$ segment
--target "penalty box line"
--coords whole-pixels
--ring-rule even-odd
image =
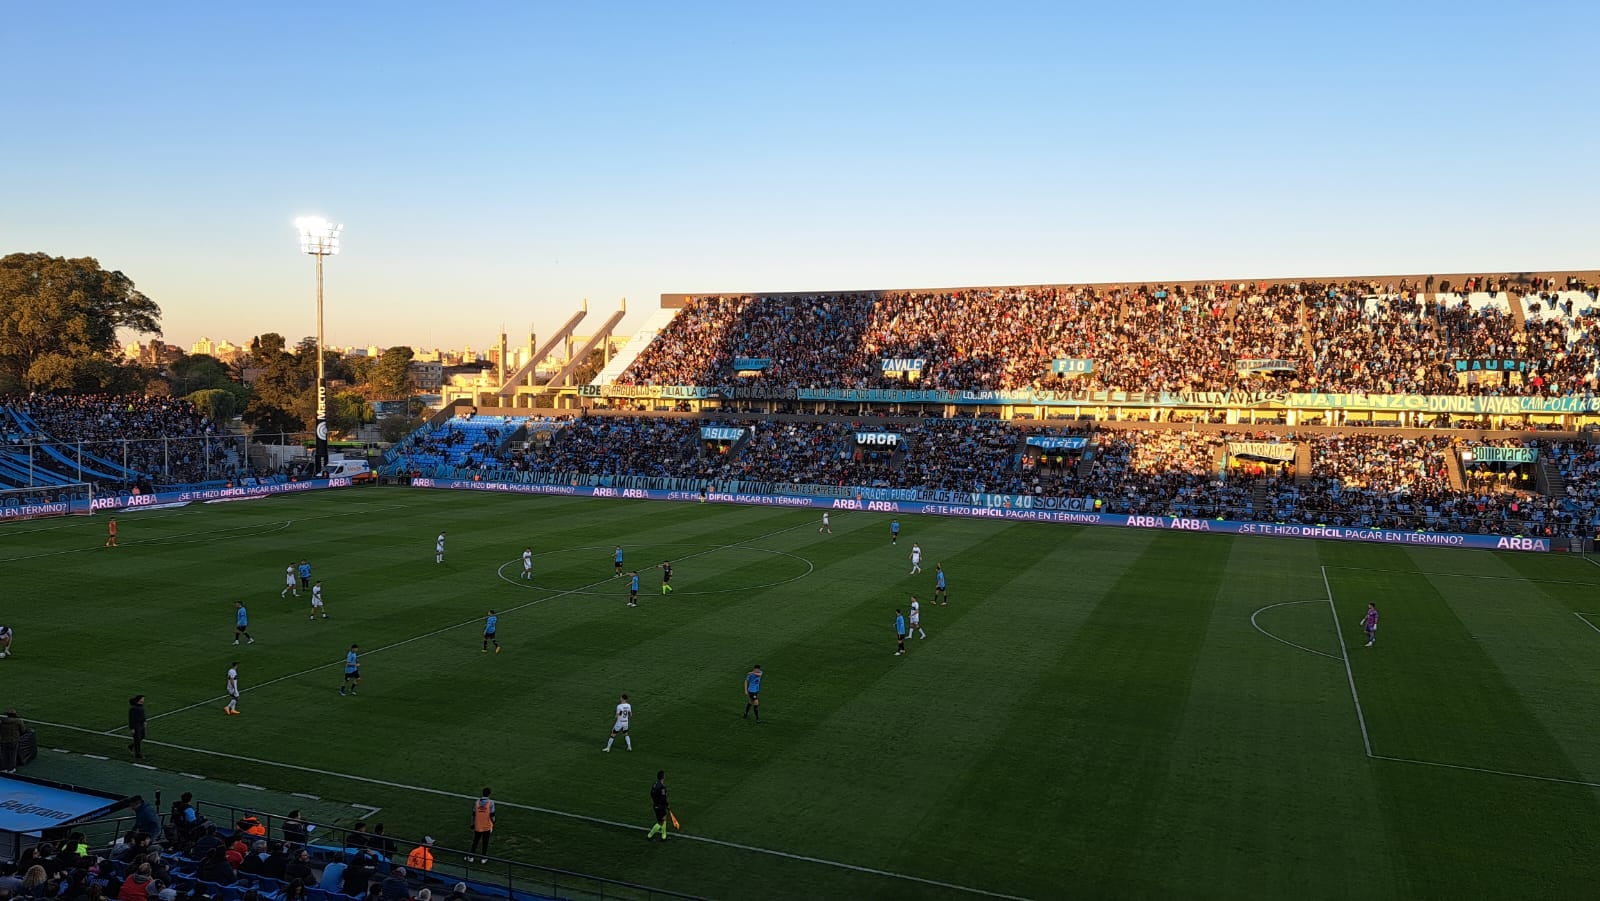
[[[1016,901],[1030,901],[1023,897],[855,864],[681,832],[678,838],[732,849],[914,883],[979,896]],[[475,795],[248,756],[154,740],[146,740],[145,744],[257,765],[310,774],[457,800],[477,800]],[[636,824],[496,798],[498,805],[571,820],[637,832],[641,828]],[[35,725],[94,735],[106,734],[80,726],[32,720]]]
[[[484,622],[482,616],[442,627],[363,652],[363,658],[462,628]],[[563,591],[504,609],[500,615],[506,615],[564,597],[585,592],[613,582],[615,576],[592,583]],[[243,688],[241,694],[341,665],[345,662],[341,659],[317,665]],[[718,546],[679,558],[685,560],[777,536],[809,524],[805,522],[799,524],[742,540],[731,544]],[[154,721],[227,700],[229,696],[225,694],[211,697],[185,706],[148,717],[148,721]],[[126,730],[126,726],[118,726],[104,731],[105,735],[118,735]]]
[[[1329,606],[1332,611],[1350,688],[1356,711],[1367,759],[1447,769],[1535,781],[1580,786],[1600,789],[1600,782],[1524,773],[1434,761],[1377,754],[1373,750],[1349,658],[1327,574],[1328,567],[1324,565],[1321,569]],[[1599,633],[1600,628],[1580,613],[1574,615]]]

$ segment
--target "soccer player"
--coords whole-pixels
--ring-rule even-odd
[[[898,537],[900,530],[900,525],[897,519],[892,520],[890,528],[891,532],[891,540],[893,545],[897,545]]]
[[[657,773],[657,780],[652,786],[650,794],[656,822],[647,835],[647,840],[655,836],[659,830],[662,841],[667,840],[667,822],[670,812],[664,769]]]
[[[241,636],[251,644],[255,643],[255,639],[248,632],[248,611],[242,602],[236,601],[236,634],[233,644],[239,646]]]
[[[757,663],[746,675],[744,681],[744,689],[747,696],[747,701],[743,716],[748,719],[753,709],[756,722],[760,723],[759,702],[759,694],[763,672],[762,667]]]
[[[942,605],[947,605],[947,590],[946,577],[942,569],[942,565],[936,563],[936,585],[935,600]]]
[[[920,546],[914,542],[910,556],[912,564],[912,568],[910,574],[917,574],[921,572],[920,559],[921,561],[921,551]]]
[[[311,566],[307,560],[303,559],[300,563],[297,569],[299,580],[299,587],[308,591],[312,588],[311,575]]]
[[[533,554],[529,545],[522,554],[522,578],[531,581],[532,577]]]
[[[352,644],[345,658],[344,671],[344,679],[339,692],[343,696],[348,693],[353,696],[356,692],[361,678],[359,666],[359,648],[358,644]]]
[[[663,595],[670,594],[673,590],[670,584],[672,573],[672,565],[670,561],[665,561],[659,567],[662,571],[662,575],[661,592]]]
[[[606,752],[610,751],[616,737],[620,734],[624,737],[626,749],[631,752],[631,735],[629,735],[629,729],[631,717],[631,705],[627,694],[623,693],[616,708],[614,725],[606,745],[602,750]]]
[[[907,636],[907,628],[905,618],[901,611],[898,607],[895,611],[895,618],[894,622],[897,639],[897,650],[894,656],[900,656],[905,654],[905,640]]]
[[[494,644],[496,654],[501,653],[501,647],[496,638],[498,617],[494,609],[490,609],[487,615],[484,628],[482,653],[487,653],[490,642]]]
[[[1379,612],[1375,603],[1369,603],[1368,608],[1362,620],[1362,626],[1367,637],[1366,647],[1370,648],[1374,645],[1379,619]]]
[[[322,593],[322,582],[318,580],[312,588],[311,593],[311,615],[307,618],[314,620],[320,612],[322,618],[328,618],[325,608]]]
[[[638,607],[637,599],[639,587],[639,577],[637,571],[632,571],[631,576],[629,598],[627,606],[632,607]]]
[[[0,658],[4,658],[10,656],[14,634],[12,629],[4,624],[0,624]]]
[[[481,797],[474,804],[472,819],[473,836],[467,861],[473,861],[472,854],[478,854],[481,846],[481,861],[487,864],[490,840],[496,822],[497,814],[495,802],[490,798],[491,792],[490,787],[484,787]]]
[[[820,528],[819,526],[819,533],[824,533],[831,534],[830,514],[828,512],[824,512],[822,516],[822,523]]]
[[[619,544],[614,551],[614,576],[621,576],[623,572],[624,553],[622,548]]]
[[[118,528],[117,521],[114,517],[109,519],[107,526],[108,532],[108,536],[104,546],[107,547],[117,547],[117,536]]]
[[[909,626],[910,630],[918,633],[920,639],[925,639],[926,635],[920,625],[920,604],[916,596],[912,594],[909,612],[910,614],[910,622]]]
[[[436,564],[442,564],[444,560],[446,531],[441,531],[436,538],[436,546],[435,550],[436,558]]]
[[[297,577],[295,564],[292,563],[286,567],[285,578],[285,588],[280,593],[280,598],[288,596],[292,592],[297,598],[299,595]]]
[[[224,709],[225,714],[238,716],[241,712],[237,709],[240,693],[238,685],[238,662],[234,661],[227,672],[226,685],[226,690],[229,700]]]

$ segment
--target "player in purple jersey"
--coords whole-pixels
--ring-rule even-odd
[[[1374,646],[1379,617],[1379,612],[1374,602],[1369,604],[1362,621],[1362,626],[1367,637],[1366,648]]]

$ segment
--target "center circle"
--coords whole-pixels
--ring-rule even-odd
[[[630,572],[639,570],[642,591],[653,570],[659,578],[659,563],[669,561],[674,565],[673,596],[698,596],[763,590],[797,581],[811,574],[816,567],[809,559],[790,552],[740,545],[714,545],[683,543],[622,544],[625,556],[623,574],[598,585],[596,579],[571,588],[544,584],[537,579],[541,570],[574,568],[558,566],[576,556],[583,556],[583,567],[592,572],[613,571],[615,545],[563,548],[534,554],[533,580],[521,580],[521,557],[500,566],[499,573],[502,579],[523,588],[551,591],[566,595],[611,596],[618,590],[613,583],[626,583]],[[757,583],[710,589],[679,587],[704,582],[707,572],[715,577],[721,569],[730,568],[725,555],[745,558],[731,566],[749,565],[753,555],[787,559],[783,568],[789,574]],[[770,574],[772,566],[761,567],[764,574]],[[633,565],[638,560],[652,561],[639,566]]]

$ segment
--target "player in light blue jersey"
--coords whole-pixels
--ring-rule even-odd
[[[947,605],[947,586],[946,577],[941,564],[936,564],[936,576],[935,595],[934,600],[941,605]]]
[[[905,645],[905,640],[907,636],[907,629],[905,617],[898,607],[895,611],[894,625],[897,638],[897,647],[896,656],[900,656],[906,654]]]
[[[637,571],[631,571],[630,577],[629,600],[627,606],[634,607],[638,607],[638,594],[640,582],[639,576]]]
[[[236,601],[236,634],[233,644],[239,646],[241,637],[245,639],[252,645],[255,641],[248,631],[249,622],[247,609],[243,603]]]
[[[490,609],[486,618],[483,636],[483,645],[482,652],[487,653],[490,643],[494,644],[496,654],[501,653],[501,647],[497,640],[497,627],[498,617],[495,610]]]
[[[349,694],[353,696],[357,691],[361,677],[359,665],[359,644],[352,644],[345,658],[344,671],[344,681],[339,691],[342,696]]]
[[[898,536],[900,532],[900,524],[898,519],[893,519],[890,527],[891,535],[891,541],[893,545],[897,545],[898,540]]]
[[[760,723],[759,695],[763,673],[762,667],[757,663],[746,675],[744,681],[744,688],[747,695],[747,701],[743,716],[747,719],[754,710],[756,723]]]
[[[621,576],[623,572],[624,554],[622,546],[618,545],[614,551],[614,576]]]

